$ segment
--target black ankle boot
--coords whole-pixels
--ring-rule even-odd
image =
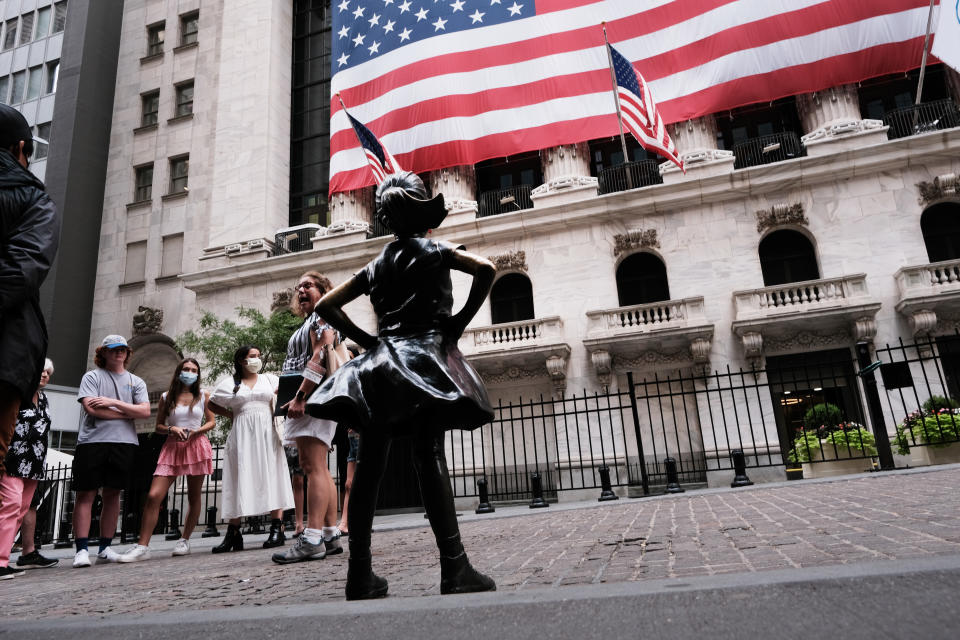
[[[441,556],[440,560],[441,566],[441,594],[452,594],[491,591],[496,591],[495,582],[489,577],[477,571],[470,564],[465,551],[456,557],[450,558]]]
[[[227,532],[222,542],[218,545],[212,548],[212,553],[216,554],[234,551],[243,551],[243,539],[239,527],[234,525],[228,525]]]
[[[370,555],[363,557],[350,557],[348,563],[348,571],[345,592],[346,600],[357,600],[381,598],[387,596],[388,584],[386,580],[372,572]]]
[[[267,540],[262,544],[263,548],[271,548],[285,545],[286,538],[284,532],[284,526],[280,520],[277,519],[272,521]]]

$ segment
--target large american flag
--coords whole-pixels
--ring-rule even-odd
[[[332,94],[341,93],[355,117],[369,127],[405,168],[419,172],[618,134],[601,22],[605,20],[610,40],[646,79],[666,124],[736,107],[917,68],[921,55],[930,0],[332,0],[333,23]],[[331,194],[374,183],[350,123],[335,97],[331,103]]]

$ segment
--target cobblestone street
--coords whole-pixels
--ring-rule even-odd
[[[466,546],[476,566],[496,579],[500,591],[698,576],[960,554],[960,465],[935,470],[862,475],[826,482],[809,481],[726,490],[705,490],[686,494],[529,510],[524,507],[506,507],[489,516],[465,513],[461,524]],[[27,575],[0,583],[4,618],[24,620],[78,616],[190,610],[342,600],[348,553],[318,561],[280,567],[269,560],[273,551],[260,548],[261,536],[246,536],[248,551],[215,556],[208,551],[219,540],[194,538],[194,554],[180,558],[168,557],[172,545],[155,536],[153,559],[141,563],[101,565],[82,570],[71,568],[72,550],[43,549],[45,554],[63,558],[55,569],[27,571]],[[391,598],[439,594],[439,566],[431,532],[420,514],[377,518],[374,540],[375,570],[389,580]]]

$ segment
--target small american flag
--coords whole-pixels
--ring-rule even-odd
[[[643,147],[660,154],[672,161],[685,173],[683,162],[678,156],[677,150],[668,133],[647,85],[642,76],[635,69],[629,61],[612,46],[608,45],[617,86],[617,92],[621,121]]]
[[[366,157],[377,187],[383,182],[386,176],[401,170],[396,161],[386,148],[381,144],[377,138],[366,126],[349,114],[341,101],[341,105],[353,128]]]

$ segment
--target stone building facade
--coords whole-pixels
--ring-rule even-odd
[[[431,236],[460,243],[498,264],[498,284],[515,275],[510,293],[501,292],[508,315],[529,287],[523,319],[503,321],[495,302],[486,304],[462,338],[461,347],[486,379],[494,402],[624,389],[627,378],[694,376],[728,367],[764,373],[778,357],[841,351],[852,362],[857,341],[877,345],[955,333],[960,316],[957,254],[932,266],[925,211],[959,212],[960,130],[947,123],[897,137],[872,111],[867,82],[789,99],[803,152],[771,162],[761,156],[787,148],[792,138],[762,139],[753,160],[726,145],[733,111],[670,125],[671,134],[687,165],[686,173],[662,164],[655,184],[598,194],[597,145],[587,142],[539,151],[541,184],[529,185],[532,206],[483,211],[477,176],[483,167],[449,167],[427,177],[433,191],[445,193],[450,216]],[[131,0],[125,4],[91,345],[104,333],[129,332],[133,314],[142,306],[164,312],[158,335],[173,337],[192,327],[203,310],[229,317],[239,305],[268,311],[275,293],[291,286],[301,272],[312,268],[341,283],[375,256],[388,239],[373,233],[371,190],[338,194],[329,202],[329,219],[313,235],[306,250],[279,254],[272,240],[289,223],[291,3],[244,0]],[[629,262],[639,256],[666,276],[633,275],[662,293],[654,301],[623,303]],[[699,447],[715,456],[727,455],[733,443],[704,430]],[[374,331],[374,313],[365,299],[346,309],[363,327]],[[761,419],[756,442],[783,440],[776,420]],[[940,68],[938,79],[946,102],[956,101],[954,73]],[[190,157],[186,189],[169,177],[177,160]],[[143,123],[146,99],[159,89],[157,123]],[[178,91],[191,82],[192,112],[177,115]],[[152,28],[166,27],[162,51],[147,55]],[[182,43],[182,29],[196,15],[196,42]],[[464,301],[470,280],[454,275],[457,300]],[[145,167],[152,167],[152,194],[140,190]],[[780,411],[774,398],[763,399],[764,418]],[[502,206],[517,202],[509,193],[499,198]]]

